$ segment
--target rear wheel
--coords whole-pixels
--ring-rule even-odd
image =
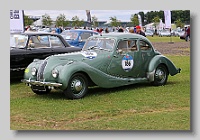
[[[51,89],[49,89],[46,85],[45,87],[41,86],[36,86],[32,85],[31,87],[32,91],[38,95],[42,95],[50,93]]]
[[[64,91],[65,96],[70,99],[78,99],[83,98],[88,91],[88,81],[85,75],[80,73],[77,73],[75,74],[70,78],[67,89],[65,90]]]
[[[154,76],[154,78],[153,85],[157,86],[161,86],[166,84],[168,77],[168,71],[166,67],[167,66],[165,66],[161,64],[162,65],[159,65],[156,69]]]

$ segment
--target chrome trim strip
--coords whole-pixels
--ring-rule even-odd
[[[61,83],[57,83],[45,82],[37,81],[29,79],[30,80],[22,79],[21,82],[32,85],[43,86],[49,86],[56,87],[60,87],[63,85]]]
[[[27,69],[25,68],[14,68],[9,70],[13,71],[21,71]]]

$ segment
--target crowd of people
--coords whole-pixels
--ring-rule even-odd
[[[142,35],[146,37],[145,33],[142,29],[141,26],[137,25],[139,26],[131,27],[128,29],[123,28],[122,26],[114,28],[111,28],[113,29],[109,31],[108,27],[104,28],[106,29],[101,28],[97,28],[93,30],[100,33],[100,34],[104,33],[115,32],[121,32],[121,33],[125,32],[134,33]]]

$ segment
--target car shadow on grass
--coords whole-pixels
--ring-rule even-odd
[[[111,88],[102,88],[97,86],[93,87],[89,87],[88,92],[84,97],[85,98],[89,98],[93,96],[99,96],[113,93],[118,92],[130,90],[134,90],[142,88],[156,87],[149,83],[138,83],[136,84],[128,85],[119,87]],[[49,94],[43,95],[37,95],[34,93],[32,93],[36,95],[32,95],[36,98],[50,99],[63,100],[70,100],[72,99],[67,99],[64,94],[63,91],[59,90],[52,90]],[[171,82],[171,81],[166,84],[168,86],[173,86],[173,85],[178,83],[174,82]]]
[[[143,88],[148,86],[151,84],[132,84],[134,85],[120,86],[122,87],[110,88],[102,88],[97,86],[93,87],[89,87],[88,92],[85,96],[84,98],[90,97],[96,95],[94,96],[99,96],[107,94],[110,94],[115,92],[119,92],[125,90],[130,90],[139,88]],[[63,91],[59,90],[52,90],[49,94],[43,95],[35,95],[37,94],[33,93],[34,98],[52,99],[61,100],[65,99],[70,100],[72,99],[67,99],[64,94]]]

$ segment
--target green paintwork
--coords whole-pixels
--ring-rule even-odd
[[[88,39],[89,40],[101,38],[110,39],[114,40],[114,48],[110,51],[97,49],[93,49],[79,52],[68,53],[66,54],[54,55],[49,57],[44,60],[37,60],[33,62],[28,66],[26,71],[30,72],[25,72],[24,77],[25,80],[31,79],[33,81],[37,81],[36,76],[32,76],[30,71],[33,66],[38,70],[41,64],[45,61],[47,61],[47,64],[44,70],[44,77],[43,81],[46,82],[63,84],[59,87],[62,91],[66,89],[69,81],[73,74],[78,73],[82,73],[88,76],[97,86],[105,88],[110,88],[142,82],[151,82],[155,79],[151,77],[153,77],[156,67],[160,64],[164,64],[167,68],[171,76],[172,76],[180,72],[178,68],[176,68],[174,64],[166,57],[162,55],[158,52],[154,50],[153,46],[147,38],[136,34],[126,33],[117,33],[113,34],[108,34],[100,36],[93,36]],[[120,53],[117,46],[120,41],[124,40],[124,42],[131,39],[132,40],[137,40],[137,50],[135,51],[124,52]],[[125,61],[122,62],[123,58],[127,56],[129,59],[133,58],[129,64],[133,67],[126,71],[122,67],[122,65]],[[142,50],[140,45],[141,40],[147,43],[149,48],[148,50]],[[58,78],[53,78],[51,73],[53,69],[57,69],[59,72]],[[97,55],[90,59],[86,57],[87,53],[92,53]]]

